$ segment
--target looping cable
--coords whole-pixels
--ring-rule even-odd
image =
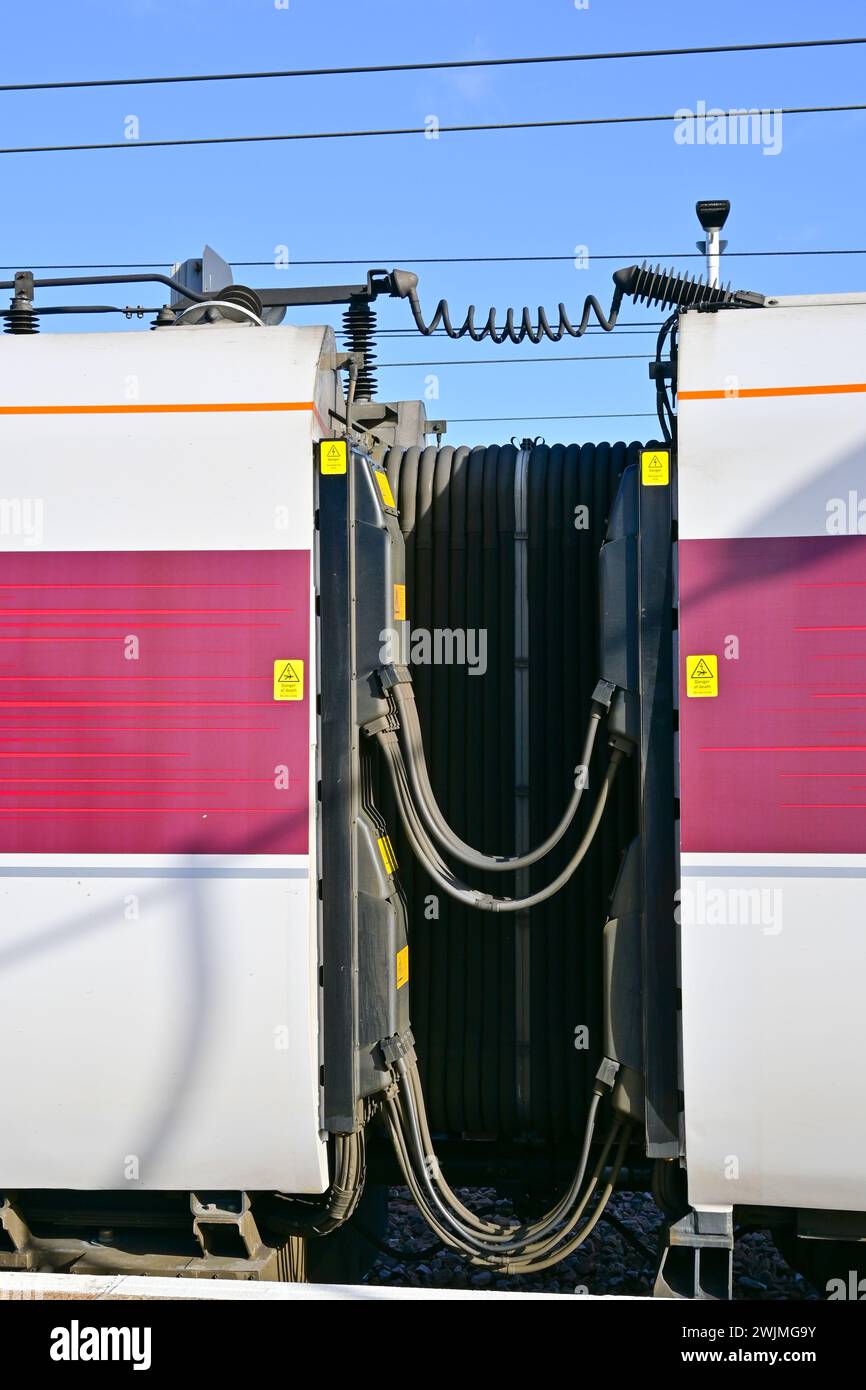
[[[500,330],[496,327],[498,315],[495,308],[491,307],[484,323],[479,327],[475,323],[476,305],[470,305],[462,324],[456,328],[452,324],[448,302],[444,298],[440,300],[430,322],[425,321],[417,294],[413,291],[409,297],[411,310],[418,330],[425,336],[430,336],[441,326],[448,337],[456,340],[467,336],[476,343],[488,339],[497,344],[508,342],[519,344],[526,339],[536,345],[545,338],[558,343],[564,336],[579,337],[583,336],[593,316],[604,331],[609,332],[615,326],[622,300],[622,290],[616,289],[609,314],[605,314],[597,298],[592,295],[587,296],[579,322],[573,325],[563,302],[558,305],[558,320],[555,327],[551,326],[544,307],[538,306],[534,322],[530,308],[524,307],[521,312],[519,326],[515,326],[515,311],[512,307],[506,311],[504,324]]]
[[[606,708],[599,700],[594,699],[580,762],[575,769],[574,791],[559,822],[551,833],[534,849],[521,854],[495,855],[480,852],[461,839],[448,824],[438,804],[431,783],[424,750],[422,733],[411,680],[396,682],[390,689],[399,717],[399,730],[404,760],[407,767],[415,808],[426,830],[444,851],[468,866],[484,871],[515,871],[530,867],[550,853],[561,840],[575,819],[588,779],[588,771],[600,723]]]
[[[488,339],[497,345],[507,341],[518,345],[526,339],[537,345],[543,338],[557,343],[565,336],[577,338],[584,335],[592,317],[606,333],[614,329],[624,297],[634,302],[664,309],[709,309],[761,307],[766,299],[759,293],[711,285],[700,277],[681,274],[644,263],[619,269],[613,274],[614,290],[610,308],[606,315],[595,295],[586,296],[579,322],[572,322],[564,304],[559,303],[557,324],[552,326],[543,307],[539,306],[534,316],[528,307],[521,309],[518,324],[515,309],[508,308],[502,328],[496,326],[500,316],[493,307],[480,327],[475,321],[476,305],[470,305],[459,328],[452,323],[448,301],[441,298],[429,322],[423,315],[417,291],[417,274],[401,270],[390,272],[391,294],[408,300],[416,326],[422,335],[430,337],[440,326],[450,339],[460,339],[467,336],[476,343]]]
[[[444,1245],[459,1252],[475,1265],[495,1269],[504,1274],[530,1273],[546,1269],[572,1254],[589,1236],[602,1216],[623,1165],[632,1127],[614,1117],[589,1180],[584,1186],[601,1100],[611,1080],[597,1079],[575,1172],[567,1190],[551,1210],[534,1222],[483,1220],[460,1202],[445,1180],[432,1146],[414,1052],[395,1063],[395,1086],[385,1102],[384,1117],[403,1176],[424,1219]],[[605,1181],[605,1172],[613,1145],[617,1146]],[[597,1200],[588,1217],[580,1224],[594,1196]]]

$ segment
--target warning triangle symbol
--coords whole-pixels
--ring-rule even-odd
[[[336,460],[341,458],[340,450],[336,444],[332,443],[326,454],[327,460]]]
[[[299,677],[292,664],[288,661],[284,666],[278,677],[278,683],[282,683],[299,682]]]
[[[701,658],[692,670],[691,675],[691,679],[713,679],[713,673],[703,658]]]

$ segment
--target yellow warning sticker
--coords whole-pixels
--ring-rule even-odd
[[[670,481],[670,454],[668,450],[657,449],[659,450],[645,450],[641,452],[641,481],[644,486],[667,486]]]
[[[347,470],[347,445],[345,440],[322,440],[320,444],[320,470],[323,475],[345,474]]]
[[[396,859],[390,837],[386,835],[379,838],[377,842],[381,857],[387,874],[393,875],[397,866]]]
[[[688,697],[716,697],[718,693],[718,657],[712,653],[705,655],[691,655],[686,657],[686,693]]]
[[[396,509],[396,502],[386,473],[380,469],[374,469],[373,471],[385,506]]]
[[[304,660],[290,659],[281,659],[274,662],[273,673],[274,701],[302,701],[304,694]]]
[[[395,620],[402,621],[406,620],[406,588],[405,584],[393,584],[393,615]]]
[[[406,946],[396,953],[396,987],[399,991],[409,980],[409,948]]]

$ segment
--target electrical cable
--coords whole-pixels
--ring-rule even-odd
[[[662,355],[666,341],[670,336],[672,345],[672,357],[675,352],[675,338],[678,315],[674,312],[663,324],[658,335],[653,374],[656,386],[657,413],[664,440],[667,444],[672,442],[676,424],[676,418],[668,391]]]
[[[470,264],[575,262],[576,252],[564,254],[489,255],[428,257],[383,256],[354,259],[324,260],[291,259],[291,266],[399,264]],[[866,255],[866,248],[801,249],[745,251],[724,251],[722,259],[824,256],[849,256]],[[623,263],[639,261],[695,259],[705,261],[706,253],[693,251],[666,253],[653,252],[629,253],[594,253],[581,253],[581,260]],[[230,259],[231,264],[240,267],[268,267],[276,269],[274,258],[264,261]],[[158,264],[171,265],[170,261],[142,263],[146,266]],[[71,267],[40,267],[44,269]]]
[[[345,401],[345,416],[346,434],[350,433],[352,429],[352,412],[359,373],[358,362],[352,357],[349,362],[348,367],[349,380],[347,386]]]
[[[760,308],[765,302],[764,295],[708,283],[700,277],[681,274],[644,263],[620,268],[613,275],[614,290],[607,315],[593,294],[586,295],[580,321],[572,324],[564,303],[559,302],[557,326],[552,327],[542,305],[533,314],[527,306],[521,310],[519,326],[515,324],[515,309],[508,308],[502,328],[497,327],[497,311],[491,306],[484,324],[475,324],[476,305],[470,305],[459,327],[452,325],[448,300],[440,299],[431,318],[426,319],[421,308],[418,292],[418,277],[414,272],[394,270],[390,278],[392,295],[407,300],[418,331],[425,337],[434,333],[440,324],[449,338],[458,339],[468,336],[476,343],[488,338],[498,346],[507,341],[518,345],[526,338],[535,345],[544,337],[553,342],[559,342],[565,333],[573,337],[583,337],[593,314],[605,333],[614,330],[624,298],[661,309],[714,309],[741,307]]]
[[[430,1170],[437,1167],[422,1150],[417,1113],[410,1104],[402,1105],[407,1096],[407,1089],[401,1086],[397,1095],[388,1101],[392,1125],[398,1137],[395,1148],[407,1181],[419,1206],[429,1223],[444,1242],[471,1257],[507,1254],[499,1243],[510,1239],[511,1232],[500,1228],[497,1234],[484,1237],[476,1224],[471,1229],[464,1227],[456,1214],[435,1190],[432,1183]]]
[[[422,1215],[443,1244],[458,1251],[473,1263],[509,1273],[527,1273],[545,1269],[567,1257],[587,1239],[603,1214],[622,1167],[631,1129],[616,1116],[588,1185],[583,1189],[600,1104],[607,1086],[612,1088],[618,1066],[605,1058],[596,1079],[577,1168],[569,1188],[551,1210],[532,1223],[490,1222],[473,1214],[448,1186],[435,1155],[411,1034],[390,1063],[397,1085],[386,1094],[384,1116],[404,1178]],[[465,888],[446,866],[420,820],[413,800],[397,734],[388,727],[374,732],[389,769],[398,807],[410,844],[436,882],[474,906],[493,905],[496,911],[511,906],[510,900],[491,899]],[[542,901],[564,883],[584,855],[601,819],[622,752],[615,747],[589,825],[571,862],[552,885],[520,903],[521,907]],[[619,1135],[619,1143],[609,1177],[586,1221],[579,1224],[598,1187],[611,1147]],[[588,762],[603,707],[601,699],[590,720],[586,746]],[[415,706],[411,699],[394,706],[404,712]],[[400,681],[388,686],[394,700]]]
[[[545,1252],[543,1258],[530,1259],[509,1266],[508,1273],[539,1273],[559,1263],[570,1256],[585,1242],[602,1217],[608,1204],[624,1161],[630,1137],[631,1125],[623,1127],[610,1175],[586,1224],[568,1239],[565,1244]],[[581,1216],[591,1192],[585,1198],[580,1210]],[[576,1215],[571,1224],[572,1230],[578,1219]],[[592,1189],[597,1186],[597,1182],[592,1185]]]
[[[493,365],[497,366],[577,361],[581,362],[598,361],[619,361],[626,360],[653,361],[653,356],[645,354],[601,354],[583,355],[557,355],[514,358],[464,359],[391,362],[377,362],[376,370],[383,368],[438,367]]]
[[[81,152],[142,148],[167,148],[390,137],[421,135],[429,138],[429,127],[406,127],[308,132],[301,132],[144,140],[130,140],[0,148],[0,155]],[[650,124],[676,121],[739,118],[745,113],[738,109],[721,110],[715,111],[626,116],[563,118],[539,121],[522,121],[445,125],[438,125],[437,134],[449,134]],[[779,116],[801,114],[839,114],[866,110],[866,102],[841,104],[772,108],[772,114]]]
[[[577,1170],[568,1192],[541,1221],[502,1230],[496,1240],[482,1236],[476,1225],[464,1228],[436,1190],[430,1173],[439,1167],[424,1150],[421,1127],[408,1080],[409,1067],[403,1058],[397,1065],[401,1083],[398,1096],[390,1095],[386,1103],[386,1120],[405,1179],[423,1215],[445,1245],[461,1250],[472,1262],[508,1273],[526,1273],[546,1268],[568,1256],[585,1241],[602,1216],[622,1166],[631,1130],[615,1118],[587,1188],[580,1197],[598,1108],[595,1102],[591,1108]],[[620,1140],[608,1180],[589,1218],[579,1230],[575,1230],[595,1191],[607,1162],[608,1153],[618,1135]],[[597,1085],[593,1102],[601,1098]]]
[[[480,1218],[462,1203],[447,1183],[435,1155],[417,1064],[413,1064],[406,1069],[406,1079],[413,1092],[425,1158],[425,1162],[431,1175],[442,1191],[443,1195],[455,1211],[472,1226],[483,1233],[498,1237],[502,1232],[501,1224]]]
[[[521,912],[537,906],[551,898],[569,882],[587,854],[600,824],[618,768],[625,755],[618,749],[613,749],[589,822],[579,843],[571,858],[556,878],[542,889],[522,898],[497,897],[469,887],[444,865],[438,851],[420,821],[412,799],[406,769],[396,735],[389,731],[378,731],[375,736],[385,756],[403,825],[413,851],[432,879],[449,895],[465,905],[479,910],[500,913]]]
[[[519,326],[515,327],[515,312],[512,307],[507,310],[503,327],[497,328],[495,307],[489,310],[486,321],[478,328],[475,323],[475,305],[470,305],[462,324],[456,329],[452,324],[447,300],[441,298],[430,321],[424,319],[416,289],[410,288],[407,295],[417,329],[425,337],[432,335],[441,324],[447,336],[455,340],[468,336],[476,343],[488,338],[498,345],[508,341],[518,345],[526,338],[535,345],[544,337],[553,342],[559,342],[565,334],[580,338],[586,331],[592,314],[606,333],[612,331],[616,323],[624,292],[622,286],[617,282],[610,309],[606,316],[596,296],[591,294],[586,296],[579,324],[572,324],[564,304],[560,303],[558,309],[558,323],[552,328],[543,307],[539,305],[534,321],[528,306],[522,310]]]
[[[0,92],[16,92],[250,80],[312,78],[326,76],[367,75],[498,67],[640,59],[679,56],[691,56],[851,46],[866,43],[865,37],[843,37],[837,38],[672,48],[496,58],[486,58],[281,70],[267,70],[206,74],[10,83],[0,85]]]
[[[558,824],[542,843],[533,850],[513,855],[494,855],[478,851],[457,836],[446,820],[438,804],[430,780],[419,717],[411,681],[399,681],[389,689],[396,704],[400,721],[399,731],[405,764],[408,769],[414,805],[427,830],[445,851],[469,866],[488,871],[514,871],[530,867],[544,857],[561,841],[577,813],[586,783],[586,778],[604,708],[594,701],[572,795]]]
[[[387,264],[464,264],[574,262],[575,253],[566,254],[486,255],[430,257],[382,256],[346,259],[292,259],[289,265],[276,265],[273,258],[266,260],[248,260],[228,258],[228,264],[240,268],[269,268],[280,271],[296,267],[356,265],[365,266]],[[725,250],[723,260],[737,258],[770,258],[824,256],[853,256],[866,255],[866,248],[815,248],[748,251]],[[706,260],[705,253],[689,251],[643,253],[586,253],[585,260],[624,263],[643,261],[663,261],[689,259]],[[131,263],[103,263],[34,264],[27,267],[32,270],[127,270],[169,267],[176,262],[166,259]],[[23,261],[1,266],[0,270],[20,270]],[[379,332],[399,331],[380,328]]]
[[[623,1222],[611,1212],[606,1211],[603,1217],[604,1221],[612,1227],[622,1238],[642,1255],[646,1263],[652,1268],[656,1262],[656,1254],[627,1224]]]
[[[501,1223],[483,1220],[460,1203],[446,1183],[435,1155],[416,1062],[406,1068],[406,1075],[412,1089],[422,1138],[425,1148],[425,1165],[455,1209],[462,1214],[478,1229],[485,1231],[490,1230],[512,1241],[518,1238],[536,1240],[552,1231],[558,1222],[566,1216],[577,1197],[585,1175],[603,1090],[597,1083],[594,1088],[584,1132],[584,1137],[576,1171],[567,1190],[551,1210],[536,1221],[503,1227]]]
[[[314,1201],[302,1197],[274,1192],[256,1194],[255,1210],[262,1215],[265,1224],[284,1237],[297,1235],[320,1236],[330,1234],[348,1221],[356,1210],[364,1189],[366,1174],[365,1136],[363,1129],[351,1134],[339,1134],[334,1137],[334,1178],[324,1198]]]
[[[522,422],[574,420],[606,419],[656,418],[654,412],[610,412],[606,413],[576,414],[557,415],[553,414],[537,415],[517,415],[490,417],[454,417],[449,415],[449,424],[465,423]]]
[[[484,1237],[476,1229],[465,1226],[431,1179],[429,1156],[425,1153],[412,1088],[407,1084],[400,1086],[399,1099],[404,1129],[407,1135],[410,1152],[414,1152],[418,1164],[417,1177],[424,1193],[427,1208],[437,1214],[437,1221],[444,1221],[444,1229],[450,1231],[451,1237],[464,1252],[471,1255],[484,1254],[490,1247],[488,1243],[506,1242],[506,1233],[492,1237]],[[396,1063],[402,1082],[406,1082],[405,1058]]]

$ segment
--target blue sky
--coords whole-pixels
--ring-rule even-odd
[[[645,253],[671,262],[695,247],[697,197],[728,197],[730,250],[866,247],[865,113],[785,117],[780,153],[767,156],[759,146],[677,145],[671,124],[262,145],[1,156],[6,183],[0,238],[0,264],[169,261],[198,253],[207,241],[229,260],[271,260],[276,246],[289,246],[290,269],[237,269],[236,280],[262,284],[343,282],[363,277],[360,267],[295,265],[310,259],[369,258],[369,264],[417,268],[428,314],[442,294],[461,318],[466,305],[566,305],[577,316],[588,291],[609,302],[611,270]],[[44,0],[37,6],[6,0],[0,80],[8,82],[523,55],[848,36],[866,32],[863,0],[731,0],[714,8],[685,0],[593,0],[579,10],[573,0],[409,3],[290,0],[288,10],[266,0]],[[669,112],[680,108],[815,105],[866,100],[866,47],[481,70],[0,95],[0,145],[123,140],[126,117],[137,116],[142,139],[420,124],[434,114],[442,124]],[[489,423],[453,423],[447,442],[496,442],[527,433],[555,441],[638,437],[652,431],[652,419],[534,420],[532,416],[654,411],[645,360],[655,339],[635,333],[506,348],[406,337],[381,340],[382,363],[495,358],[516,364],[382,368],[379,395],[389,399],[421,397],[429,373],[438,375],[440,395],[427,412],[446,417],[524,417]],[[724,274],[737,285],[776,294],[864,289],[865,257],[731,260]],[[621,259],[577,270],[571,262],[413,266],[415,257],[476,255],[571,254],[576,246]],[[409,327],[406,305],[379,302],[382,327]],[[640,360],[539,362],[536,358],[637,354]],[[64,320],[63,331],[103,331],[112,320]],[[656,316],[628,307],[623,322],[648,325]]]

